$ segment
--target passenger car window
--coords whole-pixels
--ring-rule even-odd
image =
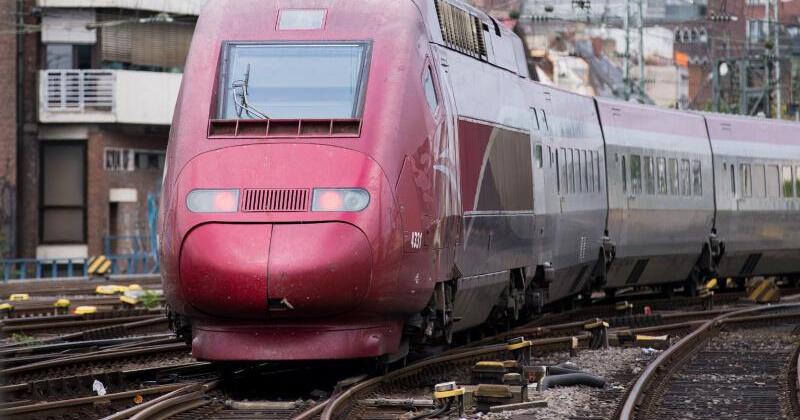
[[[549,131],[550,129],[546,114],[545,109],[541,110],[542,118],[542,123],[544,124],[545,128],[545,129]]]
[[[555,163],[556,173],[557,191],[560,195],[562,186],[561,174],[562,172],[560,162],[564,160],[560,158],[561,154],[559,150],[558,149],[556,150]]]
[[[654,170],[653,161],[652,157],[643,157],[644,165],[644,176],[645,192],[648,194],[655,194]]]
[[[694,160],[692,165],[693,187],[693,191],[695,196],[702,196],[702,168],[701,161],[697,160]]]
[[[423,81],[424,88],[426,100],[430,109],[433,114],[438,107],[438,98],[434,84],[432,70],[429,65],[424,72]]]
[[[774,198],[779,197],[781,188],[780,183],[780,167],[776,165],[770,165],[767,169],[767,175],[766,179],[767,189],[767,195]]]
[[[797,166],[795,171],[796,183],[795,181],[796,187],[795,189],[798,196],[799,198],[800,196],[800,166]]]
[[[584,162],[581,155],[581,150],[575,150],[576,159],[575,176],[576,176],[577,192],[583,192],[582,169]]]
[[[794,197],[794,183],[792,171],[792,166],[783,166],[783,172],[782,185],[783,197],[790,198]]]
[[[594,158],[594,152],[589,151],[588,156],[589,161],[588,162],[588,176],[589,188],[590,192],[595,192],[595,181]]]
[[[690,161],[687,159],[682,159],[680,169],[681,195],[686,196],[691,195],[691,176]]]
[[[754,165],[752,172],[752,181],[753,195],[761,198],[766,197],[766,187],[765,183],[766,179],[765,174],[765,165]]]
[[[740,169],[740,174],[742,185],[742,193],[744,197],[752,197],[752,179],[750,170],[751,166],[748,164],[741,164]]]
[[[531,107],[531,109],[533,116],[534,129],[539,130],[542,128],[540,126],[538,113],[536,108]]]
[[[582,153],[583,162],[582,171],[583,178],[584,184],[584,188],[586,192],[590,192],[591,190],[589,182],[588,170],[589,166],[589,162],[587,158],[587,151],[583,150]]]
[[[540,145],[536,145],[535,148],[535,156],[536,164],[538,168],[542,168],[543,166],[542,146]]]
[[[631,177],[631,188],[633,194],[642,194],[642,178],[641,157],[638,155],[630,155]]]
[[[597,185],[597,191],[600,192],[602,191],[602,172],[601,170],[599,156],[599,152],[594,152],[595,158],[594,156],[595,162]]]
[[[569,162],[568,169],[568,187],[570,193],[576,193],[575,170],[575,149],[569,149],[568,158]]]
[[[570,192],[568,180],[568,174],[567,151],[565,148],[561,148],[561,154],[562,160],[560,168],[561,168],[561,188],[563,193],[567,194]]]
[[[622,182],[623,192],[627,192],[627,171],[626,162],[626,158],[623,154],[621,162]]]
[[[669,161],[669,175],[668,173],[670,188],[670,195],[679,195],[679,183],[678,164],[678,160],[672,157]]]
[[[666,158],[657,158],[657,175],[658,193],[662,195],[667,195],[667,183],[666,162]]]

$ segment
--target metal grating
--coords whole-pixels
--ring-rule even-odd
[[[49,70],[43,72],[44,81],[43,88],[43,101],[46,110],[54,112],[114,111],[116,77],[114,71],[100,70]]]
[[[455,50],[480,59],[486,59],[487,54],[483,30],[483,25],[479,18],[460,8],[443,0],[436,0],[436,8],[443,39],[447,46]]]
[[[241,206],[243,212],[303,212],[308,210],[309,200],[309,189],[245,189],[243,194]]]

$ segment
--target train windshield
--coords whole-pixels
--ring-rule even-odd
[[[360,118],[367,70],[368,43],[273,44],[231,43],[227,46],[223,66],[220,107],[217,117],[225,119],[342,119]]]

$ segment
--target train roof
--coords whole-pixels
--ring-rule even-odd
[[[794,122],[779,120],[735,115],[711,113],[703,113],[708,123],[709,134],[712,141],[751,142],[776,145],[800,147],[800,124]]]
[[[652,132],[688,137],[706,138],[707,136],[701,115],[648,105],[597,97],[598,108],[602,117],[606,118],[613,117],[614,123],[617,127],[638,130],[644,130]]]

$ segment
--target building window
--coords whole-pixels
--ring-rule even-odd
[[[40,225],[40,234],[41,242],[47,244],[57,244],[86,243],[86,149],[85,142],[61,141],[41,142],[41,157],[40,200],[41,204]]]
[[[165,165],[165,152],[154,150],[142,150],[115,148],[105,148],[105,159],[104,166],[107,171],[123,171],[146,170],[163,170]]]
[[[105,162],[104,166],[107,171],[133,171],[133,160],[131,154],[131,150],[111,148],[105,148]]]
[[[45,64],[47,70],[92,69],[92,45],[80,45],[51,43],[45,45]]]
[[[136,169],[141,170],[147,170],[151,169],[158,170],[163,170],[165,165],[165,153],[157,151],[134,151]]]
[[[760,43],[765,40],[765,38],[768,33],[768,25],[766,21],[758,20],[748,20],[746,28],[746,36],[748,41],[752,44],[756,44]]]
[[[73,69],[73,50],[72,45],[66,44],[47,44],[45,48],[46,60],[46,69],[51,70]]]

